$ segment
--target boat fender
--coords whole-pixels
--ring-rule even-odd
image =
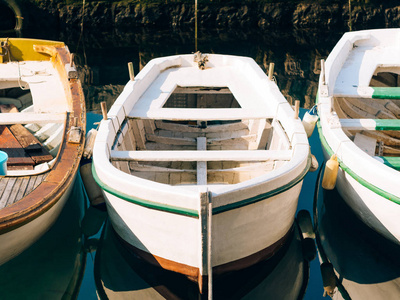
[[[301,242],[303,258],[307,261],[310,262],[314,260],[316,258],[317,252],[314,240],[311,238],[306,238],[301,241]]]
[[[94,179],[93,175],[92,174],[92,164],[91,160],[86,160],[88,161],[82,161],[81,164],[80,171],[83,183],[90,202],[92,206],[98,206],[104,204],[104,199],[101,188],[98,185]]]
[[[297,214],[297,222],[301,231],[303,238],[309,238],[313,239],[315,238],[315,234],[311,218],[310,212],[302,208]]]
[[[311,164],[309,170],[310,172],[314,172],[314,171],[318,170],[319,165],[318,161],[314,155],[312,153],[311,156]]]
[[[314,131],[315,125],[319,118],[317,114],[317,106],[315,105],[308,111],[307,111],[303,117],[302,122],[303,125],[308,137],[310,137]]]
[[[322,187],[327,190],[331,190],[335,188],[339,166],[339,163],[335,154],[333,154],[326,164],[322,182]]]
[[[83,157],[86,159],[90,159],[92,156],[94,145],[94,144],[97,134],[98,131],[96,129],[92,128],[87,134],[85,143],[85,147],[83,153]]]
[[[323,283],[324,291],[324,298],[327,294],[331,297],[334,295],[337,284],[336,283],[336,278],[332,264],[327,262],[325,262],[320,265],[321,275]]]

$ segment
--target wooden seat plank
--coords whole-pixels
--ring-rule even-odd
[[[26,154],[31,157],[35,164],[42,164],[40,163],[51,161],[53,157],[34,135],[28,130],[20,124],[16,124],[7,126],[10,130],[21,146],[23,147]],[[19,113],[17,108],[13,105],[0,105],[0,109],[1,113]]]
[[[23,126],[19,124],[17,124],[9,127],[10,130],[29,156],[32,158],[35,164],[39,164],[50,161],[54,158],[49,152],[32,133]]]
[[[34,163],[33,159],[25,153],[24,149],[15,137],[7,126],[0,125],[0,150],[6,152],[8,156],[7,167],[11,169],[16,169],[14,168],[22,169],[20,168],[27,169],[33,169]]]

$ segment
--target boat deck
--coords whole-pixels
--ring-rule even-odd
[[[31,192],[37,187],[38,187],[40,183],[44,181],[47,176],[48,172],[38,175],[31,176],[15,177],[0,177],[0,209],[1,209],[15,203]]]
[[[373,96],[377,93],[371,84],[371,78],[377,75],[381,72],[393,72],[400,64],[400,49],[397,45],[393,46],[377,46],[372,43],[366,43],[352,48],[341,69],[335,82],[334,92],[335,96],[348,97],[378,98],[379,97]],[[379,98],[397,98],[393,95],[395,88],[391,87],[391,90],[386,90],[382,92],[387,94],[380,97]]]

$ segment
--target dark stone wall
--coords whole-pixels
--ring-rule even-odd
[[[75,30],[81,26],[82,19],[86,28],[101,30],[113,28],[122,30],[128,28],[142,27],[169,28],[175,29],[194,25],[194,4],[185,1],[169,3],[166,1],[161,4],[140,4],[128,1],[123,2],[101,1],[87,1],[84,10],[81,2],[67,5],[68,1],[34,0],[0,0],[0,4],[12,3],[20,8],[24,23],[24,27],[32,28],[44,28],[62,30]],[[246,2],[238,2],[229,4],[217,3],[211,1],[206,5],[201,1],[198,6],[198,26],[204,28],[223,29],[230,28],[250,30],[249,29],[269,30],[274,28],[285,29],[291,28],[298,29],[313,28],[342,30],[348,28],[349,12],[347,1],[333,1],[328,5],[324,4],[290,1],[272,3]],[[358,29],[394,27],[400,27],[400,4],[395,1],[383,1],[379,4],[352,5],[352,20],[353,30]]]
[[[19,3],[29,9],[23,9],[26,20],[24,26],[38,26],[46,23],[64,30],[73,30],[80,27],[83,18],[85,27],[92,29],[102,30],[108,28],[124,29],[138,27],[150,27],[177,28],[194,25],[194,4],[185,3],[151,4],[138,4],[130,2],[87,2],[83,10],[81,4],[64,5],[53,1],[42,1],[40,6],[26,0]],[[288,2],[263,4],[252,2],[241,4],[224,5],[211,3],[206,6],[200,2],[198,9],[198,24],[203,28],[225,28],[258,29],[265,30],[275,28],[283,29],[290,28],[313,28],[342,30],[348,26],[349,16],[348,6],[341,4],[322,5],[311,3],[298,3]],[[386,4],[378,5],[361,5],[352,7],[352,21],[353,29],[400,27],[400,5]]]
[[[72,51],[76,53],[76,61],[80,67],[88,110],[98,110],[100,101],[106,101],[110,106],[122,89],[128,78],[126,63],[130,60],[134,62],[136,72],[152,58],[179,53],[191,53],[194,49],[194,5],[185,2],[154,5],[146,5],[129,2],[108,2],[88,1],[84,8],[78,4],[64,5],[60,1],[44,0],[35,3],[30,0],[14,0],[19,2],[24,20],[24,37],[52,39],[65,41]],[[302,107],[308,108],[313,105],[318,85],[318,79],[321,59],[326,57],[342,34],[348,30],[349,13],[348,6],[332,0],[333,4],[327,5],[320,5],[313,3],[302,3],[284,2],[263,4],[252,2],[236,4],[217,5],[211,2],[207,7],[200,2],[198,9],[199,49],[204,52],[225,53],[253,57],[260,66],[266,71],[270,62],[275,62],[275,75],[279,87],[286,98],[292,103],[297,99],[301,100]],[[400,5],[388,0],[384,4],[356,6],[352,7],[352,30],[376,28],[400,27]]]

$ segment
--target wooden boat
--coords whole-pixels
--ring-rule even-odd
[[[186,275],[199,283],[200,291],[206,286],[212,275],[247,267],[275,253],[285,241],[291,231],[302,181],[310,166],[309,143],[300,119],[296,118],[293,109],[285,99],[274,82],[270,80],[257,64],[250,58],[211,54],[206,56],[180,55],[155,59],[149,62],[137,76],[128,83],[99,127],[93,151],[93,173],[97,182],[103,189],[110,219],[117,233],[134,252],[156,265]]]
[[[13,39],[1,39],[0,74],[0,150],[8,154],[6,176],[0,176],[0,265],[22,252],[44,234],[56,220],[67,200],[74,182],[83,150],[85,125],[85,105],[81,86],[75,69],[71,66],[70,55],[67,47],[61,42],[27,39]]]
[[[319,130],[320,137],[326,159],[335,154],[339,163],[336,186],[340,194],[361,219],[370,227],[395,243],[400,243],[400,227],[397,220],[400,213],[400,191],[399,187],[400,177],[400,156],[399,130],[400,120],[398,74],[400,74],[400,65],[399,46],[395,41],[400,35],[400,29],[384,29],[382,30],[370,30],[346,33],[337,44],[327,59],[320,78],[318,98]]]

